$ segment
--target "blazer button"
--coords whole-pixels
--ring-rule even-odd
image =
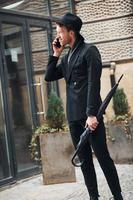
[[[74,82],[74,85],[78,84],[76,83],[78,82]]]

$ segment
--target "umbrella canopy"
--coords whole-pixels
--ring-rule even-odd
[[[79,162],[81,163],[77,163],[76,164],[75,159],[77,155],[82,149],[82,148],[87,141],[88,141],[90,133],[92,133],[92,130],[91,130],[87,127],[80,137],[80,140],[77,146],[77,148],[75,152],[73,157],[72,158],[72,164],[77,167],[81,166],[83,163],[83,161]],[[111,99],[115,93],[116,90],[119,84],[119,83],[123,76],[123,74],[122,74],[118,81],[111,90],[110,90],[105,99],[102,103],[98,111],[97,116],[96,115],[98,122],[104,113]]]

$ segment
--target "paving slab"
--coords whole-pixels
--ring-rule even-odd
[[[76,182],[70,183],[55,184],[49,185],[43,185],[43,181],[42,174],[35,176],[31,177],[31,178],[19,181],[15,184],[11,186],[6,187],[5,189],[0,191],[0,200],[89,200],[88,194],[84,182],[82,174],[80,168],[76,168]],[[133,165],[124,164],[118,165],[119,164],[116,165],[123,193],[124,200],[133,200]],[[99,190],[99,192],[101,196],[99,200],[108,200],[112,196],[109,189],[102,171],[96,159],[94,159],[94,163],[96,170],[98,182]]]

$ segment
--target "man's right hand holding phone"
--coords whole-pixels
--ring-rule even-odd
[[[53,42],[52,44],[54,53],[53,56],[58,57],[60,56],[64,48],[64,46],[61,46],[60,39],[57,37],[56,37]]]

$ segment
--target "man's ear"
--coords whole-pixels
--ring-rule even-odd
[[[74,36],[74,34],[75,34],[73,30],[70,30],[70,36]]]

